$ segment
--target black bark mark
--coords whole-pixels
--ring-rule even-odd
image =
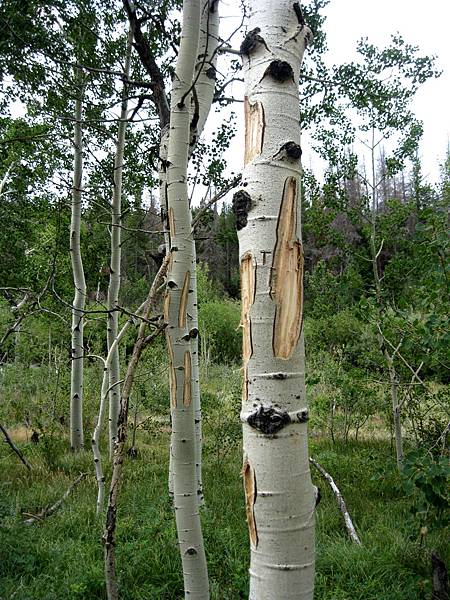
[[[242,189],[234,194],[232,203],[233,211],[235,218],[236,224],[236,228],[238,231],[242,229],[247,225],[248,219],[248,213],[251,207],[251,198],[249,194]]]
[[[294,73],[292,67],[288,62],[279,60],[275,60],[270,63],[265,72],[263,76],[270,76],[275,80],[281,83],[290,80],[294,81]]]
[[[248,56],[254,51],[259,43],[262,43],[266,48],[268,50],[267,46],[264,40],[260,35],[261,29],[258,27],[248,32],[240,47],[240,54]]]
[[[265,407],[261,405],[247,417],[247,423],[253,428],[265,434],[273,434],[284,428],[287,424],[291,423],[291,419],[288,413],[284,411],[279,411],[272,407]]]

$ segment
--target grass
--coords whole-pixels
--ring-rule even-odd
[[[449,565],[448,530],[431,527],[425,539],[420,539],[420,523],[412,513],[410,500],[404,496],[398,481],[388,443],[383,440],[333,445],[320,437],[311,441],[311,454],[332,474],[344,495],[362,542],[359,548],[349,541],[333,496],[325,483],[313,473],[315,482],[322,490],[322,500],[317,509],[317,557],[316,600],[423,600],[431,598],[430,550],[438,550]],[[95,515],[95,481],[91,475],[77,487],[58,512],[45,521],[26,526],[22,524],[22,512],[34,512],[58,499],[81,471],[93,472],[90,451],[75,456],[67,450],[67,443],[58,430],[35,446],[26,442],[22,429],[20,445],[35,469],[29,474],[3,443],[0,452],[0,600],[58,600],[62,598],[90,600],[105,598],[101,537],[104,520]],[[249,555],[242,488],[238,413],[240,389],[239,370],[211,365],[204,388],[205,426],[205,465],[204,474],[206,506],[202,516],[213,600],[236,600],[247,598]],[[150,425],[138,435],[138,460],[127,460],[120,502],[117,552],[118,573],[122,600],[177,600],[183,597],[182,578],[172,509],[167,494],[167,463],[169,435],[165,427]],[[150,404],[144,410],[153,410]]]

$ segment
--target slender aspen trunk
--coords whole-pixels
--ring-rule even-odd
[[[70,234],[70,250],[75,292],[72,311],[71,374],[70,434],[72,450],[79,450],[83,448],[84,444],[82,411],[83,407],[83,358],[84,354],[83,337],[83,318],[86,294],[86,286],[80,247],[80,232],[82,205],[82,181],[83,159],[82,136],[82,99],[83,93],[82,74],[78,73],[78,82],[77,97],[75,101],[74,146],[74,170],[72,194],[72,204]]]
[[[109,492],[105,528],[103,536],[104,549],[104,564],[107,596],[108,600],[118,600],[119,596],[116,572],[115,550],[116,542],[117,509],[118,497],[121,483],[127,436],[129,401],[137,367],[144,349],[162,330],[162,326],[151,334],[147,336],[147,320],[154,310],[158,293],[158,286],[167,268],[168,259],[166,258],[155,277],[147,298],[142,307],[142,318],[133,350],[132,356],[128,365],[120,401],[117,441],[114,448],[114,454],[113,467]]]
[[[96,424],[91,441],[94,459],[94,464],[98,488],[97,503],[97,514],[101,513],[104,503],[105,479],[102,467],[100,447],[100,439],[104,416],[105,409],[105,405],[110,390],[108,374],[112,359],[116,350],[119,346],[120,342],[128,330],[130,326],[134,324],[134,318],[130,317],[123,326],[111,346],[103,365],[103,374],[99,410]],[[138,315],[146,307],[147,300],[135,311]]]
[[[394,429],[396,452],[397,467],[400,473],[403,468],[403,444],[401,424],[401,406],[398,399],[398,381],[394,363],[394,359],[396,351],[391,356],[389,353],[384,342],[383,336],[379,333],[377,337],[379,348],[385,360],[388,370],[390,383],[392,410]],[[382,311],[383,305],[381,282],[378,265],[378,260],[382,245],[377,251],[376,242],[376,223],[378,207],[377,198],[377,189],[375,157],[375,131],[372,127],[371,163],[372,177],[371,191],[372,189],[371,225],[370,248],[374,281],[375,294],[380,312]]]
[[[216,0],[209,0],[201,4],[201,21],[199,43],[195,71],[194,99],[191,105],[190,124],[190,136],[189,157],[190,157],[203,130],[211,108],[215,89],[217,53],[219,30],[219,8]],[[198,333],[198,314],[197,291],[196,262],[196,252],[195,243],[192,238],[192,266],[190,270],[190,288],[191,292],[188,296],[187,315],[189,331],[197,333],[191,338],[192,358],[192,402],[194,406],[195,418],[195,459],[198,501],[201,506],[204,502],[202,476],[202,425],[199,362]],[[169,494],[173,497],[173,474],[172,453],[171,451],[169,469]]]
[[[128,110],[128,85],[124,83],[122,94],[122,99],[120,117],[118,128],[114,166],[114,177],[111,214],[111,250],[110,273],[107,301],[108,314],[107,331],[107,346],[109,351],[117,337],[119,314],[114,309],[119,303],[119,297],[121,273],[121,229],[122,221],[121,214],[122,184],[124,153]],[[108,372],[109,384],[109,446],[110,458],[112,456],[117,435],[119,404],[120,406],[120,386],[118,382],[120,378],[120,361],[119,348],[116,343]],[[133,34],[130,26],[128,35],[125,59],[124,78],[129,80]]]
[[[302,56],[311,34],[303,19],[299,5],[290,1],[250,0],[249,32],[241,46],[245,86],[245,158],[241,188],[233,197],[239,241],[241,280],[244,375],[242,409],[244,460],[243,471],[246,505],[251,551],[249,600],[312,600],[314,585],[314,521],[315,495],[310,476],[307,437],[308,408],[306,403],[304,347],[302,329],[303,279],[303,254],[300,217],[300,144],[298,80]]]
[[[170,262],[165,303],[166,333],[170,364],[170,390],[172,425],[171,450],[172,460],[174,503],[177,531],[183,570],[185,598],[201,600],[209,599],[209,585],[198,504],[195,459],[195,409],[192,399],[192,339],[199,333],[190,328],[191,324],[188,319],[188,297],[191,293],[191,273],[193,266],[193,241],[187,184],[187,171],[190,137],[190,105],[195,66],[200,35],[201,0],[184,0],[181,40],[171,98],[170,130],[168,148],[167,189],[168,217],[170,232]]]
[[[202,5],[201,29],[196,71],[199,72],[195,88],[198,105],[198,120],[196,127],[195,140],[191,140],[191,153],[195,142],[200,137],[207,119],[212,104],[215,88],[217,52],[219,29],[219,3],[214,0],[210,0]],[[198,502],[201,506],[204,502],[202,474],[202,423],[199,360],[199,350],[198,335],[192,338],[192,398],[195,414],[195,458]],[[188,315],[191,321],[190,330],[199,331],[198,318],[197,285],[196,266],[196,253],[195,242],[193,242],[193,255],[190,287],[193,293],[188,296]],[[194,127],[196,117],[194,114]]]

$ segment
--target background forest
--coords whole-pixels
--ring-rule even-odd
[[[160,206],[160,115],[142,47],[150,49],[165,85],[171,86],[179,46],[181,1],[136,2],[143,43],[134,42],[129,73],[124,70],[130,16],[119,2],[3,1],[0,5],[0,254],[0,425],[29,467],[22,463],[8,442],[0,446],[0,599],[106,598],[101,541],[105,519],[96,513],[96,485],[92,451],[71,452],[69,434],[74,284],[69,233],[73,219],[74,126],[81,123],[83,163],[80,244],[86,287],[83,325],[85,438],[89,440],[96,428],[106,354],[112,231],[121,229],[120,289],[114,310],[120,327],[130,322],[119,346],[122,377],[132,356],[140,320],[137,314],[165,257],[165,217]],[[350,540],[328,483],[313,469],[313,478],[323,497],[316,510],[316,598],[322,600],[444,600],[433,577],[450,565],[449,532],[450,331],[448,327],[450,281],[449,260],[450,152],[441,168],[440,181],[430,184],[423,175],[418,147],[423,128],[410,106],[419,86],[440,74],[437,58],[425,56],[397,33],[383,49],[361,39],[357,60],[332,66],[325,63],[324,0],[314,0],[302,8],[315,40],[306,53],[300,79],[300,122],[326,167],[324,173],[304,165],[301,186],[304,259],[304,324],[311,455],[331,474],[343,494],[362,544]],[[202,516],[212,599],[247,598],[249,550],[241,476],[241,430],[240,415],[242,347],[237,207],[232,198],[240,176],[228,168],[227,149],[236,132],[233,113],[242,110],[234,83],[241,78],[239,53],[226,52],[242,43],[246,21],[233,38],[221,39],[212,110],[213,131],[200,137],[191,155],[189,187],[197,260],[200,379],[203,417],[203,472],[205,500]],[[170,432],[169,367],[164,338],[159,335],[145,351],[136,369],[128,416],[129,439],[117,523],[117,566],[121,599],[182,598],[183,589],[172,504],[166,487]],[[120,217],[115,223],[112,190],[117,189],[117,137],[120,124],[126,121]],[[82,472],[87,474],[53,515],[45,514]],[[106,481],[111,475],[106,428],[99,438]],[[82,120],[75,115],[77,102],[82,102]],[[125,97],[128,103],[125,118],[119,114]],[[158,299],[156,316],[164,311]]]

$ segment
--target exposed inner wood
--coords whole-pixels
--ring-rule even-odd
[[[169,315],[171,298],[169,293],[167,292],[166,292],[164,300],[164,308],[163,306],[164,318],[165,322],[169,322]]]
[[[180,328],[184,328],[186,326],[187,304],[189,288],[190,278],[190,271],[187,271],[184,278],[183,287],[181,293],[180,305],[179,310],[178,320],[178,324]]]
[[[191,356],[189,351],[185,351],[184,358],[184,380],[183,399],[183,403],[185,407],[189,407],[191,402],[191,381],[192,377],[191,360]]]
[[[172,408],[176,408],[176,400],[177,386],[176,373],[174,367],[174,358],[172,344],[169,336],[167,336],[167,343],[169,358],[170,382],[171,394],[171,402]]]
[[[264,110],[263,105],[259,102],[255,102],[254,104],[250,104],[248,97],[244,97],[244,104],[245,132],[245,142],[244,165],[245,165],[262,153],[264,137],[265,122],[264,117]]]
[[[168,211],[168,216],[170,233],[172,237],[176,234],[175,222],[174,217],[174,212],[172,207],[170,207]]]
[[[293,177],[288,177],[285,182],[277,226],[275,247],[271,273],[270,289],[271,297],[276,302],[276,307],[273,331],[273,351],[276,358],[289,359],[297,345],[302,325],[303,283],[303,252],[302,245],[296,236],[297,222],[297,180]]]
[[[254,511],[254,506],[256,499],[256,479],[254,471],[247,458],[245,458],[243,468],[244,488],[245,492],[247,521],[251,545],[256,548],[258,544],[258,539]]]
[[[252,354],[252,340],[251,327],[250,308],[254,302],[255,294],[255,283],[256,271],[253,262],[252,254],[248,253],[242,257],[240,266],[241,286],[241,325],[243,329],[243,361],[245,367]]]

